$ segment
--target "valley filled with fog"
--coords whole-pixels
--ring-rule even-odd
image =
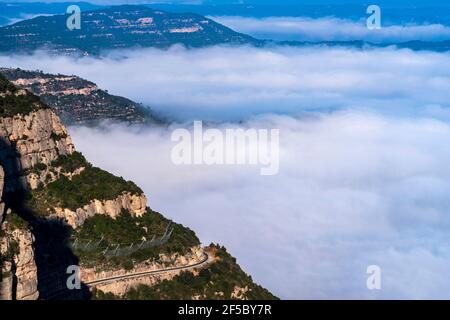
[[[450,57],[449,53],[419,52],[392,48],[360,50],[317,46],[300,48],[278,47],[262,48],[217,46],[201,49],[172,48],[168,50],[144,49],[109,53],[102,58],[51,57],[42,52],[29,56],[0,56],[0,65],[42,70],[52,73],[75,74],[94,82],[111,93],[124,96],[145,104],[174,124],[160,127],[130,126],[106,123],[99,128],[73,127],[69,129],[75,144],[95,165],[134,181],[144,189],[152,208],[194,229],[205,244],[214,241],[225,245],[255,280],[282,298],[450,298],[450,281],[446,273],[450,264],[450,170],[448,164],[450,150],[446,145],[450,138]],[[170,158],[173,143],[170,138],[173,128],[181,126],[191,129],[193,120],[209,121],[209,127],[280,128],[280,172],[274,176],[260,176],[258,168],[250,166],[175,166]],[[380,265],[383,276],[382,291],[369,291],[366,286],[366,268],[370,265]]]

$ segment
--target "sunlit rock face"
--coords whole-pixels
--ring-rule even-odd
[[[115,280],[101,288],[122,298],[131,288],[137,288],[141,285],[155,286],[163,280],[172,281],[180,272],[191,270],[190,265],[195,264],[199,268],[206,268],[213,263],[219,263],[220,259],[212,259],[214,254],[206,255],[197,237],[193,231],[169,220],[147,207],[147,198],[136,184],[94,166],[87,161],[81,153],[77,152],[66,129],[55,112],[30,92],[15,86],[0,75],[0,229],[0,247],[2,275],[0,285],[0,300],[25,300],[66,298],[71,299],[88,299],[91,293],[86,285],[75,293],[67,288],[67,266],[78,265],[85,269],[94,266],[92,277],[108,275],[104,271],[125,276],[140,270],[145,273],[156,271],[163,273],[160,277],[149,275],[126,281]],[[225,265],[234,267],[234,271],[226,276],[218,274],[235,287],[234,297],[244,299],[245,295],[239,288],[253,286],[257,293],[269,298],[274,297],[252,282],[231,257],[223,256],[229,260]],[[106,255],[107,249],[115,243],[114,255],[125,243],[127,251],[131,249],[134,242],[160,243],[153,247],[136,247],[140,254],[139,261],[130,258],[134,252],[115,255],[116,263]],[[81,241],[94,241],[97,247],[75,246],[72,235],[81,236]],[[210,295],[196,295],[185,298],[217,298],[215,292],[222,292],[212,288]],[[92,219],[98,219],[103,226],[101,230],[90,229]],[[123,230],[123,240],[117,245],[116,236]],[[85,249],[92,249],[95,256],[87,255]],[[140,22],[149,25],[153,20],[145,19]],[[199,278],[199,273],[195,270],[191,276]],[[168,269],[169,264],[180,269],[175,270]],[[205,287],[215,284],[210,280]],[[176,294],[176,290],[167,294]]]
[[[40,182],[44,183],[49,172],[45,172],[40,177],[31,172],[37,166],[49,166],[53,161],[57,160],[60,156],[72,154],[75,150],[73,143],[65,128],[61,123],[59,119],[54,112],[49,109],[41,109],[25,115],[17,115],[10,117],[0,118],[0,163],[4,164],[4,169],[6,174],[5,183],[5,191],[11,191],[26,187],[28,182],[34,189]],[[54,180],[56,176],[48,179]]]
[[[97,214],[106,215],[114,219],[118,217],[124,209],[127,211],[134,217],[141,217],[146,212],[147,204],[147,197],[143,194],[137,195],[127,192],[120,195],[115,199],[111,200],[102,200],[94,199],[88,204],[75,210],[71,210],[67,208],[55,208],[55,213],[57,217],[61,218],[67,222],[67,224],[74,228],[80,227],[85,221],[87,219]]]

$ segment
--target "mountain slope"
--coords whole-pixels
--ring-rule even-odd
[[[136,184],[93,166],[75,148],[69,134],[57,115],[29,91],[16,87],[0,74],[0,299],[88,299],[92,296],[126,299],[142,298],[149,299],[156,296],[147,294],[148,290],[161,293],[157,298],[169,298],[173,297],[213,299],[233,298],[246,299],[275,299],[268,291],[257,285],[240,269],[235,260],[221,249],[202,248],[199,240],[193,231],[164,217],[147,206],[147,198]],[[81,286],[73,290],[67,285],[68,271],[75,266],[79,266],[81,274]],[[130,275],[147,273],[156,270],[165,270],[159,274],[123,279]],[[198,269],[187,269],[190,265],[199,265]],[[103,284],[105,277],[114,281]],[[180,282],[180,277],[191,280]]]
[[[81,29],[70,31],[66,26],[66,21],[69,15],[42,16],[0,28],[0,51],[15,52],[29,52],[41,48],[60,53],[99,54],[102,50],[141,47],[151,47],[166,48],[175,44],[182,44],[188,47],[199,47],[220,44],[257,44],[258,41],[249,36],[238,33],[226,27],[200,15],[188,13],[171,13],[154,10],[144,6],[124,5],[93,11],[81,12]]]
[[[151,123],[160,122],[152,114],[150,109],[128,99],[123,97],[110,95],[107,91],[99,89],[96,84],[78,77],[74,76],[48,74],[38,71],[28,71],[15,68],[0,68],[0,74],[2,74],[10,81],[14,84],[33,93],[41,98],[43,102],[52,107],[65,125],[78,124],[94,124],[100,121],[105,120],[122,121],[130,123]]]

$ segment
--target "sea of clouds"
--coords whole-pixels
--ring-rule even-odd
[[[376,43],[393,43],[417,40],[428,41],[432,41],[447,40],[450,35],[450,27],[440,24],[433,23],[425,24],[391,25],[385,25],[383,22],[382,28],[378,30],[371,30],[367,28],[366,18],[357,21],[333,17],[312,18],[308,17],[273,17],[259,18],[235,16],[211,16],[210,18],[231,28],[236,31],[251,35],[260,39],[265,39],[293,41],[342,41],[363,40]]]
[[[166,127],[147,128],[106,124],[100,128],[70,127],[76,145],[94,164],[137,182],[147,193],[151,207],[195,230],[204,243],[218,242],[226,246],[255,280],[283,298],[450,298],[450,279],[447,274],[450,263],[450,150],[447,146],[450,136],[449,90],[450,82],[450,55],[446,53],[418,52],[389,49],[364,51],[339,48],[238,48],[220,47],[192,50],[175,47],[168,51],[150,49],[115,53],[101,59],[87,58],[49,57],[42,53],[31,56],[0,57],[0,65],[42,70],[54,73],[76,74],[95,82],[110,92],[143,102],[178,124]],[[170,159],[172,144],[170,138],[173,128],[181,125],[191,129],[193,119],[217,121],[208,125],[223,128],[239,125],[244,128],[280,128],[280,173],[274,176],[260,176],[256,166],[175,166]],[[379,264],[382,271],[382,290],[369,291],[366,287],[366,267]]]
[[[270,113],[295,115],[310,111],[327,111],[339,109],[367,110],[400,115],[437,114],[441,117],[448,113],[450,102],[447,89],[450,85],[450,57],[449,53],[417,52],[391,49],[361,50],[321,47],[296,48],[288,47],[263,48],[239,47],[216,47],[194,50],[188,50],[181,47],[175,47],[167,51],[151,49],[117,52],[108,55],[102,59],[92,58],[73,59],[68,57],[50,57],[42,52],[32,56],[0,56],[0,66],[20,66],[26,69],[40,69],[52,73],[74,74],[95,82],[102,88],[108,89],[111,93],[124,96],[147,105],[164,116],[181,121],[198,119],[222,121],[226,120],[237,121],[256,115]]]
[[[259,117],[241,124],[243,128],[265,127],[281,129],[280,172],[274,176],[260,176],[258,166],[176,166],[169,160],[173,144],[170,140],[171,128],[147,129],[109,125],[100,129],[76,127],[70,129],[75,144],[95,164],[137,182],[147,193],[151,207],[194,229],[204,243],[217,242],[224,244],[253,278],[282,298],[365,298],[450,298],[450,281],[447,274],[450,263],[450,170],[448,164],[450,151],[446,146],[450,138],[450,123],[427,119],[394,119],[368,113],[342,111],[331,114],[305,118],[286,116]],[[366,267],[377,264],[382,269],[382,290],[370,292],[366,287]],[[224,123],[218,127],[224,129],[235,125]]]

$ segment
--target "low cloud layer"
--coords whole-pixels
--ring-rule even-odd
[[[283,298],[450,298],[450,281],[447,274],[450,263],[450,217],[449,213],[450,173],[448,166],[450,151],[445,146],[450,138],[450,125],[446,122],[425,119],[403,120],[368,113],[339,112],[331,114],[298,119],[284,116],[261,117],[242,124],[243,128],[254,127],[280,128],[281,149],[280,172],[277,176],[260,176],[258,167],[236,166],[174,166],[169,158],[173,144],[170,140],[171,129],[139,129],[131,127],[109,126],[105,129],[70,128],[75,144],[94,163],[136,182],[143,187],[149,198],[149,206],[195,229],[204,243],[217,242],[223,243],[255,279]],[[366,287],[366,267],[377,264],[382,269],[382,291],[369,291]],[[231,125],[221,124],[222,129]]]
[[[237,48],[219,47],[191,50],[175,47],[168,51],[151,49],[113,53],[103,59],[51,57],[45,55],[0,57],[0,64],[55,73],[75,74],[95,82],[111,93],[125,96],[148,104],[171,119],[189,122],[195,119],[211,119],[219,121],[221,129],[230,126],[227,121],[238,120],[241,127],[280,128],[280,172],[274,176],[259,176],[259,167],[174,166],[170,158],[172,143],[169,138],[173,128],[140,128],[109,125],[102,129],[70,128],[75,144],[93,163],[138,183],[148,194],[150,206],[198,231],[204,243],[219,242],[227,246],[253,278],[283,298],[450,298],[450,281],[447,274],[450,263],[450,172],[448,168],[450,129],[449,95],[450,79],[450,55],[446,53],[416,52],[390,49],[365,51],[334,48]],[[379,264],[382,271],[382,291],[369,291],[366,287],[366,267]]]
[[[257,38],[279,40],[304,41],[340,41],[363,40],[378,43],[383,43],[402,42],[416,40],[432,41],[441,40],[447,40],[450,35],[450,27],[439,24],[409,25],[395,25],[383,26],[378,30],[369,30],[366,25],[366,17],[362,16],[360,21],[347,20],[333,17],[317,18],[317,19],[305,17],[276,17],[258,18],[234,16],[212,16],[211,18],[237,31],[251,35]]]
[[[152,49],[118,52],[102,59],[84,58],[76,60],[66,57],[50,57],[42,53],[31,56],[0,56],[0,65],[42,70],[53,73],[75,74],[95,82],[102,88],[108,89],[110,93],[124,96],[146,104],[167,117],[178,120],[206,119],[211,120],[242,120],[254,115],[270,113],[297,115],[307,111],[326,111],[345,108],[364,110],[369,109],[390,114],[414,115],[436,113],[440,117],[448,113],[450,102],[447,95],[450,84],[450,57],[449,53],[414,52],[407,50],[384,49],[363,51],[338,48],[313,47],[309,48],[277,48],[217,47],[194,50],[175,47],[168,51]]]

